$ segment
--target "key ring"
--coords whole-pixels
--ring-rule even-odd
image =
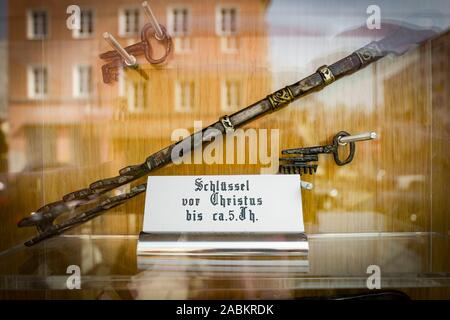
[[[355,154],[355,150],[356,150],[355,146],[355,142],[348,142],[350,149],[349,153],[346,159],[342,161],[339,156],[339,149],[340,141],[339,141],[341,137],[350,135],[348,132],[344,131],[340,131],[334,136],[333,141],[334,150],[333,151],[333,156],[336,164],[340,166],[342,166],[351,162],[352,161]]]
[[[147,60],[152,64],[159,64],[165,61],[170,54],[172,50],[172,40],[168,33],[163,25],[159,25],[162,30],[165,36],[160,40],[157,36],[156,31],[153,27],[151,23],[146,23],[141,31],[141,40],[144,45],[144,54]],[[151,45],[149,41],[149,36],[155,37],[158,42],[162,42],[165,47],[165,53],[162,57],[154,59],[153,55],[153,50]]]

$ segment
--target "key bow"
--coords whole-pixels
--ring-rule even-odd
[[[156,36],[156,31],[151,23],[146,23],[142,29],[140,35],[141,41],[124,48],[125,51],[131,55],[138,56],[143,54],[148,62],[153,65],[165,62],[168,58],[172,51],[172,40],[170,36],[163,25],[159,25],[165,37],[161,38]],[[102,67],[103,82],[107,84],[118,80],[119,71],[118,70],[123,67],[137,67],[128,65],[118,53],[114,50],[110,50],[99,55],[102,60],[108,61]],[[150,37],[155,37],[156,40],[163,45],[165,49],[164,54],[160,57],[153,57],[154,51],[150,42]]]

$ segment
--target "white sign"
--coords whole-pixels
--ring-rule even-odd
[[[298,175],[222,175],[218,176],[149,176],[146,197],[143,231],[149,233],[212,232],[241,232],[296,233],[304,232],[301,200],[300,179]]]

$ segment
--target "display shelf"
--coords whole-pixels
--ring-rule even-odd
[[[19,245],[0,253],[0,290],[67,290],[67,281],[70,274],[65,273],[69,265],[80,266],[81,276],[81,290],[124,290],[132,292],[137,296],[147,297],[148,292],[158,292],[159,297],[171,296],[181,292],[202,293],[216,291],[241,293],[262,291],[291,292],[298,290],[319,290],[356,289],[367,290],[368,267],[372,265],[379,266],[381,273],[381,289],[414,288],[450,288],[450,267],[448,254],[450,246],[449,237],[434,233],[419,232],[407,233],[367,233],[313,234],[309,235],[310,251],[308,257],[309,269],[302,272],[295,268],[281,263],[273,270],[259,272],[250,262],[243,260],[236,264],[217,270],[211,269],[209,264],[200,263],[197,256],[158,257],[158,262],[149,265],[143,270],[138,267],[136,252],[138,236],[130,235],[72,235],[59,237],[37,246],[29,248]],[[442,255],[435,255],[432,248],[438,248]]]

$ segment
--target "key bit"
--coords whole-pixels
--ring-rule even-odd
[[[308,174],[312,174],[316,173],[318,165],[316,164],[312,165],[300,164],[286,164],[284,165],[280,165],[280,173],[285,174],[301,174],[299,175]]]
[[[48,230],[52,227],[53,223],[57,217],[66,212],[67,212],[76,207],[77,201],[65,202],[61,200],[46,205],[40,208],[29,216],[24,218],[17,223],[18,227],[23,227],[36,226],[39,232],[44,232]]]
[[[36,226],[39,231],[43,231],[47,229],[60,214],[68,210],[67,204],[62,201],[56,201],[58,202],[51,203],[40,208],[35,212],[31,213],[31,215],[22,219],[17,223],[18,227],[23,227]]]
[[[318,155],[302,155],[304,156],[296,157],[282,157],[278,159],[281,161],[290,161],[296,163],[296,162],[301,163],[313,161],[318,161]],[[284,153],[285,149],[281,152]]]
[[[47,224],[46,227],[39,230],[39,234],[30,240],[24,243],[27,246],[32,246],[41,241],[51,237],[62,233],[80,224],[90,220],[98,216],[103,212],[109,209],[113,208],[122,204],[128,199],[130,199],[146,191],[146,183],[133,187],[130,192],[119,195],[105,200],[100,203],[96,206],[86,211],[64,221],[59,224]]]

